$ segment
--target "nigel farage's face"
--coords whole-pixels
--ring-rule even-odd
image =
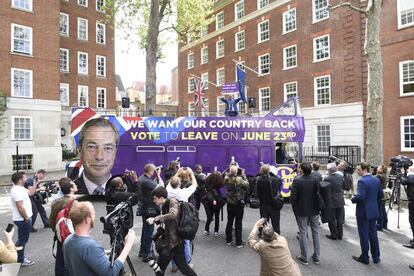
[[[114,132],[111,128],[101,127],[90,127],[86,133],[83,142],[81,146],[81,157],[85,171],[87,177],[92,180],[96,179],[109,177],[112,168],[115,160],[116,154],[116,137]]]

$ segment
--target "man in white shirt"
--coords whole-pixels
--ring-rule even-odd
[[[16,243],[16,247],[22,248],[18,250],[18,262],[23,264],[21,266],[29,266],[35,264],[24,256],[24,252],[25,246],[28,241],[32,224],[31,220],[32,214],[33,216],[31,202],[29,196],[33,196],[36,191],[38,183],[35,179],[33,185],[28,189],[24,188],[24,184],[28,178],[24,172],[17,172],[12,175],[11,179],[14,184],[11,191],[12,214],[14,223],[18,228],[18,239]]]
[[[168,199],[174,198],[179,201],[183,201],[188,202],[189,197],[193,195],[196,190],[197,186],[197,181],[195,177],[194,173],[191,168],[183,167],[178,170],[175,176],[171,178],[169,183],[166,188],[168,195]],[[181,180],[178,176],[183,170],[187,170],[190,175],[191,179],[191,185],[185,188],[181,188]],[[193,267],[192,263],[190,265],[191,259],[190,240],[184,240],[184,247],[186,260],[192,269]],[[178,271],[178,269],[172,261],[172,272]]]

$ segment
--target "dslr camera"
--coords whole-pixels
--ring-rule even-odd
[[[392,167],[391,172],[391,174],[395,175],[396,174],[402,169],[400,168],[404,168],[405,171],[407,171],[409,167],[413,165],[413,163],[409,157],[401,155],[400,155],[393,157],[389,160],[391,161],[390,166]]]
[[[46,189],[38,191],[37,191],[35,195],[41,203],[41,204],[45,204],[47,203],[46,200],[48,198],[53,194],[57,194],[59,192],[59,188],[57,184],[55,184],[55,181],[44,181],[46,182],[42,182],[40,187],[44,187]],[[37,181],[37,177],[35,177],[36,182]]]

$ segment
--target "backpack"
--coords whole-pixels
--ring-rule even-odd
[[[71,208],[74,201],[74,199],[70,199],[67,203],[64,208],[60,211],[59,212],[57,216],[56,221],[55,232],[56,238],[62,245],[65,240],[70,234],[74,233],[74,228],[72,222],[69,217],[69,213]]]
[[[353,180],[352,175],[348,173],[344,173],[344,178],[343,189],[346,191],[348,191],[352,189],[353,185]]]
[[[198,230],[199,224],[199,213],[198,211],[193,204],[189,203],[190,202],[179,201],[180,205],[180,214],[177,226],[178,230],[178,233],[180,237],[186,240],[193,240],[195,237]]]

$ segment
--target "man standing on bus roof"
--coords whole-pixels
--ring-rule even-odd
[[[111,176],[111,171],[115,160],[119,139],[119,135],[117,130],[111,122],[104,118],[100,117],[88,121],[83,127],[80,133],[80,137],[78,149],[80,154],[81,161],[83,162],[84,172],[75,182],[78,187],[78,193],[92,195],[104,195],[107,182]]]

